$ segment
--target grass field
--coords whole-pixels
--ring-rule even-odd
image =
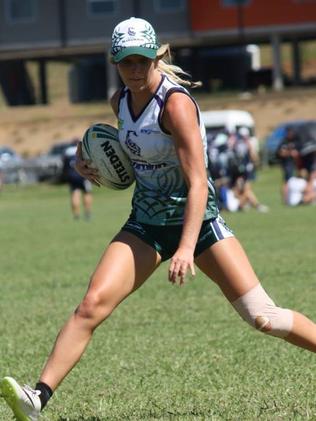
[[[167,283],[167,264],[163,264],[144,286],[119,307],[109,320],[98,329],[84,357],[57,391],[43,414],[43,421],[204,420],[316,420],[316,370],[315,355],[291,346],[280,340],[262,335],[249,328],[234,312],[216,287],[200,273],[182,289]],[[66,186],[41,186],[7,187],[0,194],[0,301],[1,321],[0,374],[15,376],[19,381],[34,385],[59,328],[78,303],[86,289],[88,279],[104,247],[128,216],[131,191],[119,192],[95,188],[93,220],[89,222],[72,220],[68,203],[69,198]],[[279,201],[280,176],[277,169],[264,169],[260,175],[254,189],[265,204],[271,207],[271,213],[259,214],[254,211],[223,215],[246,249],[258,275],[273,298],[282,305],[295,308],[316,319],[315,207],[284,208]],[[0,420],[7,421],[12,418],[4,403],[0,399]]]

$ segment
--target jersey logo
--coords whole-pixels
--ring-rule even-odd
[[[133,154],[139,157],[141,156],[141,150],[139,146],[132,140],[132,136],[138,137],[137,133],[135,131],[129,130],[128,129],[125,141],[125,144],[132,154]]]
[[[141,133],[148,134],[148,135],[152,133],[156,133],[160,134],[161,132],[162,131],[152,129],[148,129],[144,128],[140,130]]]
[[[132,164],[135,169],[141,171],[154,171],[167,166],[167,164],[163,162],[163,163],[156,164],[152,164],[143,162],[139,162],[133,161]]]

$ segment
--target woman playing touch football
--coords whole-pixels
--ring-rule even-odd
[[[26,386],[22,387],[11,377],[5,377],[1,383],[2,393],[19,421],[36,421],[54,391],[79,360],[84,352],[96,327],[100,325],[125,298],[141,286],[164,260],[170,259],[168,278],[171,283],[183,284],[188,273],[195,275],[195,265],[218,285],[225,296],[243,319],[258,330],[314,352],[316,351],[316,325],[302,314],[276,306],[260,284],[241,246],[218,213],[213,185],[207,176],[205,159],[206,153],[205,129],[200,120],[199,108],[183,85],[194,87],[194,83],[189,83],[181,79],[182,71],[164,60],[168,53],[166,46],[159,47],[154,30],[150,24],[142,19],[131,18],[118,24],[113,31],[111,57],[125,86],[113,96],[111,103],[118,120],[119,136],[121,144],[133,163],[136,179],[131,213],[126,223],[107,247],[91,278],[88,289],[82,301],[61,330],[35,389]],[[81,156],[79,147],[77,169],[85,177],[95,181],[98,175]]]

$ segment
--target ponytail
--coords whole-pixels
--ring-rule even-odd
[[[183,86],[191,88],[196,88],[202,86],[202,81],[193,81],[186,79],[191,76],[178,66],[172,64],[172,61],[169,44],[163,44],[159,49],[157,53],[158,62],[157,67],[160,72],[165,74],[174,82]]]

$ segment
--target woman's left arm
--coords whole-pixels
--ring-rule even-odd
[[[207,171],[205,166],[203,145],[201,137],[197,114],[197,110],[195,105],[188,95],[181,93],[173,93],[168,99],[163,115],[162,121],[163,125],[171,134],[175,144],[181,167],[188,189],[188,195],[185,210],[183,228],[181,237],[178,248],[171,260],[169,271],[169,281],[183,285],[188,268],[193,276],[195,275],[194,262],[194,251],[205,212],[208,192]]]

